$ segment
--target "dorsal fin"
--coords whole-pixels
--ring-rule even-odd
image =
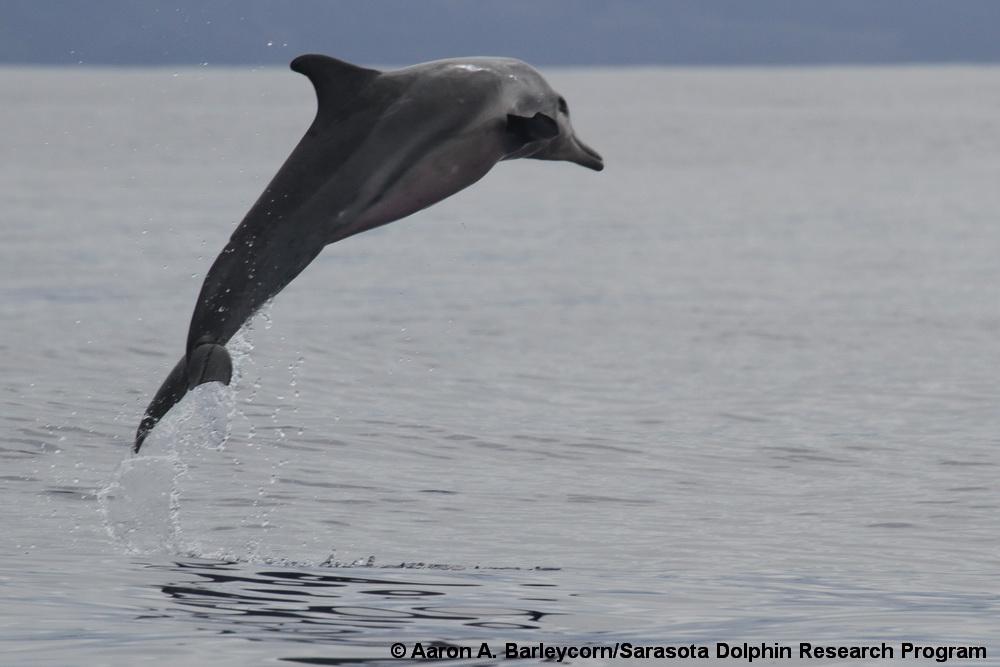
[[[353,99],[368,85],[380,75],[381,71],[360,67],[322,54],[307,54],[295,58],[290,66],[292,70],[303,74],[309,78],[316,91],[319,109],[321,113],[335,108]]]

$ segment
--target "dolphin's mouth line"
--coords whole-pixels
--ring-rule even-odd
[[[602,162],[603,165],[603,160],[602,156],[593,149],[586,145],[581,142],[580,147],[590,156]]]
[[[603,158],[599,153],[581,141],[574,137],[574,141],[577,147],[583,152],[586,157],[591,159],[582,158],[578,160],[572,160],[577,164],[591,169],[597,171],[602,171],[604,167]]]

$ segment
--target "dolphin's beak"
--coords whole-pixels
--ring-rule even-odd
[[[536,152],[527,156],[533,159],[567,161],[572,162],[596,171],[602,171],[604,166],[602,157],[594,150],[585,144],[569,131],[564,133],[547,144],[543,144],[542,148]]]
[[[597,152],[579,140],[574,136],[572,140],[572,145],[568,155],[564,159],[596,171],[601,171],[604,167],[603,159]]]

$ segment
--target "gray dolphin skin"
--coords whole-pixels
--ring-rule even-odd
[[[295,278],[326,245],[404,217],[444,199],[479,180],[499,161],[520,158],[570,161],[600,172],[604,165],[601,156],[574,136],[566,103],[532,67],[515,59],[476,57],[436,61],[384,72],[357,66],[323,55],[303,55],[291,62],[291,69],[310,78],[318,99],[318,112],[307,132],[247,214],[207,273],[191,319],[185,352],[153,398],[137,430],[133,451],[137,452],[155,425],[191,388],[214,381],[230,384],[233,364],[225,345],[262,306]]]

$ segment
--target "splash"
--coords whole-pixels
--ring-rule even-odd
[[[116,544],[128,553],[135,554],[165,553],[176,554],[180,549],[179,494],[177,481],[186,468],[174,452],[168,455],[153,456],[147,455],[127,459],[118,466],[111,482],[97,493],[106,528]]]
[[[239,331],[227,346],[233,360],[234,372],[230,386],[209,382],[192,389],[161,421],[147,439],[140,453],[130,456],[120,463],[109,482],[98,494],[104,524],[114,543],[127,552],[134,554],[179,554],[187,552],[181,531],[181,481],[188,471],[189,456],[196,451],[222,451],[232,431],[232,425],[239,412],[236,403],[236,397],[244,375],[243,369],[252,352],[251,329],[249,325]]]

